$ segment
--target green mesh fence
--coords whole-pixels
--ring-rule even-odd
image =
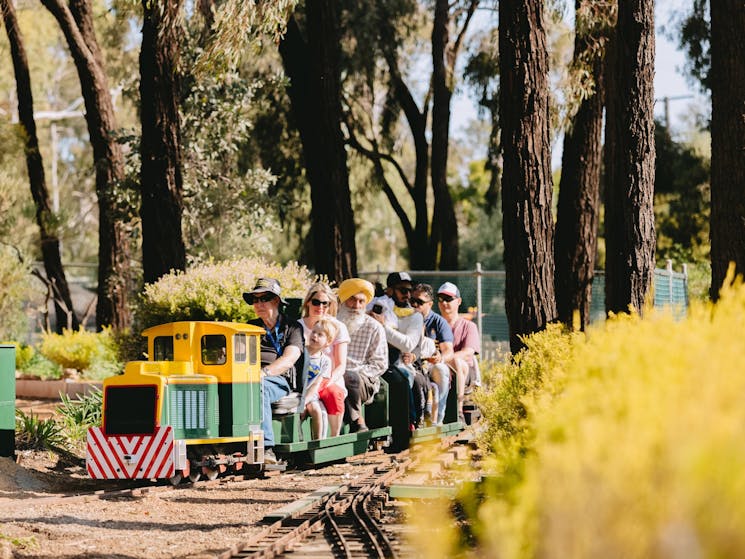
[[[482,335],[482,345],[486,351],[497,346],[504,348],[504,344],[509,341],[509,329],[505,309],[505,271],[470,270],[450,272],[410,271],[414,283],[429,283],[436,292],[441,284],[448,281],[457,285],[461,293],[462,303],[460,309],[461,314],[468,314],[478,325],[480,317],[480,331]],[[677,316],[684,316],[688,305],[687,275],[670,270],[656,269],[654,275],[655,307],[671,306]],[[604,292],[605,284],[604,272],[598,270],[594,277],[590,316],[592,321],[604,320],[605,316]],[[361,272],[360,276],[373,282],[379,282],[384,286],[388,271],[377,271],[375,272]],[[479,307],[482,311],[481,316],[477,316]],[[438,311],[436,303],[432,310]],[[481,303],[479,305],[479,283]]]

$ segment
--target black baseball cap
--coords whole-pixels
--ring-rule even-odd
[[[387,276],[386,282],[386,286],[390,288],[394,287],[402,283],[407,282],[413,284],[413,281],[410,275],[406,272],[393,272]]]

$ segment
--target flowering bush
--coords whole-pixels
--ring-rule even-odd
[[[121,365],[117,362],[117,347],[110,328],[106,328],[97,333],[82,329],[75,331],[64,329],[63,334],[49,333],[43,333],[39,351],[46,358],[64,368],[74,369],[82,373],[86,378],[97,379],[116,373],[121,369]]]
[[[292,262],[284,266],[267,262],[258,258],[245,258],[239,260],[197,265],[185,272],[177,272],[166,275],[156,282],[145,287],[140,307],[139,318],[144,327],[180,320],[221,320],[243,322],[255,317],[252,307],[245,303],[241,294],[252,289],[258,277],[274,277],[280,282],[283,297],[303,297],[313,278],[307,268]]]
[[[555,327],[527,339],[527,352],[489,372],[479,401],[488,428],[482,441],[491,455],[491,476],[479,498],[465,499],[481,554],[496,557],[659,557],[672,556],[731,557],[745,555],[745,484],[741,483],[745,464],[745,349],[739,336],[745,328],[745,288],[739,283],[723,291],[719,304],[694,303],[686,319],[678,322],[668,313],[649,310],[645,317],[622,315],[590,328],[587,334],[561,334]]]

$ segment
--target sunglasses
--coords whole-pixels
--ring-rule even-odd
[[[406,287],[395,287],[395,290],[403,294],[407,294],[411,292],[412,290],[412,288]]]
[[[454,299],[454,297],[446,295],[438,295],[438,301],[441,302],[452,302]]]
[[[330,305],[330,301],[324,301],[314,298],[313,297],[310,301],[312,305],[317,307],[320,306],[327,307]]]
[[[426,301],[416,298],[412,298],[411,297],[410,302],[412,306],[418,306],[423,305],[429,303],[431,303],[431,301]]]
[[[276,296],[277,295],[269,294],[271,295],[255,296],[253,298],[254,304],[257,303],[266,303],[272,301]]]

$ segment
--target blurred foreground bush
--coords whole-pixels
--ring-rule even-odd
[[[563,334],[555,327],[527,339],[528,350],[511,362],[485,372],[485,385],[478,400],[488,424],[482,442],[492,455],[483,494],[464,500],[480,554],[491,557],[745,557],[745,486],[742,473],[745,469],[745,346],[740,337],[745,329],[745,290],[739,281],[735,286],[725,289],[718,304],[695,303],[684,321],[676,321],[668,314],[651,311],[644,317],[622,315],[591,328],[586,334]],[[443,556],[453,556],[460,544],[452,540],[450,548],[442,547]],[[454,521],[448,518],[441,528],[445,533]]]

